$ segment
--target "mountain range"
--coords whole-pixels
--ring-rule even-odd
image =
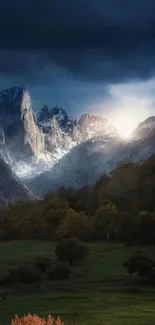
[[[97,115],[91,115],[87,113],[81,116],[79,120],[73,118],[68,115],[64,109],[56,107],[50,109],[45,105],[36,115],[32,109],[30,94],[25,86],[18,86],[0,92],[0,161],[2,161],[8,171],[9,181],[17,188],[14,184],[18,184],[22,198],[33,197],[33,194],[41,196],[50,191],[56,190],[61,186],[71,186],[80,187],[86,185],[92,184],[104,173],[110,173],[115,166],[120,162],[135,161],[142,161],[155,153],[155,117],[150,117],[140,124],[133,133],[130,142],[121,138],[117,130],[107,119]],[[1,192],[3,192],[3,184],[0,183]],[[3,198],[7,200],[7,196],[4,192]],[[17,192],[16,199],[21,197]]]

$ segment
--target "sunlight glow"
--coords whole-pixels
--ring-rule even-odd
[[[132,134],[139,124],[140,123],[150,116],[155,115],[154,106],[155,108],[155,96],[154,98],[155,90],[155,76],[149,80],[141,81],[128,82],[120,84],[112,84],[106,87],[106,94],[103,100],[96,102],[91,105],[91,109],[92,113],[97,112],[102,116],[108,118],[109,121],[116,127],[122,138],[131,140]]]
[[[148,117],[154,115],[154,99],[151,94],[155,92],[155,79],[151,79],[148,81],[144,82],[130,83],[114,85],[109,87],[109,118],[113,123],[119,132],[121,137],[125,139],[129,139],[132,138],[132,133],[137,127],[139,123],[143,121]]]
[[[130,139],[132,137],[132,133],[136,127],[137,126],[137,122],[134,118],[134,116],[132,116],[127,113],[121,112],[121,114],[116,115],[115,119],[114,120],[115,127],[116,127],[121,137],[125,139]]]

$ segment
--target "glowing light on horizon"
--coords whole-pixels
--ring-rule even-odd
[[[135,117],[128,114],[129,113],[122,112],[119,114],[117,114],[113,121],[113,122],[119,133],[122,138],[126,139],[130,139],[134,130],[137,126],[137,121],[133,118]]]
[[[140,123],[150,116],[155,115],[155,76],[150,79],[143,81],[128,82],[119,84],[112,84],[107,86],[107,95],[105,95],[103,100],[99,102],[95,102],[91,107],[91,113],[98,112],[98,114],[106,118],[116,127],[122,138],[130,139],[134,130],[135,130]]]

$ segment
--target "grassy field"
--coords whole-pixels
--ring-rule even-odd
[[[41,284],[30,285],[32,286],[0,287],[0,298],[5,295],[7,299],[0,302],[0,325],[10,324],[11,317],[16,313],[20,315],[30,312],[43,316],[47,316],[48,314],[57,315],[68,325],[77,324],[90,324],[98,325],[103,324],[124,325],[133,324],[141,325],[146,324],[151,325],[155,324],[155,288],[152,286],[145,285],[130,277],[126,272],[122,264],[133,252],[139,250],[139,247],[127,247],[117,244],[109,244],[100,243],[96,244],[89,244],[89,255],[86,261],[79,265],[74,267],[72,278],[67,282],[51,283],[46,283],[44,288]],[[54,245],[50,242],[23,241],[21,242],[14,242],[0,243],[0,274],[2,274],[11,268],[19,264],[26,259],[38,255],[52,255],[54,251]],[[155,256],[155,247],[146,247],[145,250],[147,250],[150,256]],[[83,269],[89,269],[86,276]]]

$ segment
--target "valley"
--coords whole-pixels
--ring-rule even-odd
[[[40,316],[45,317],[49,314],[60,317],[67,325],[78,324],[103,324],[123,325],[132,323],[136,325],[153,323],[154,317],[154,296],[155,292],[154,281],[154,269],[149,270],[149,278],[143,282],[134,274],[128,274],[123,263],[139,250],[146,252],[154,262],[155,224],[155,207],[154,203],[155,183],[155,117],[150,117],[140,124],[134,132],[130,140],[121,138],[118,132],[108,121],[100,116],[85,114],[77,121],[67,115],[63,109],[56,107],[50,110],[45,106],[36,117],[32,110],[31,100],[28,90],[23,86],[0,92],[0,200],[1,211],[0,232],[0,324],[7,325],[15,313],[22,315],[32,312]],[[74,240],[87,250],[86,257],[72,264],[59,260],[56,254],[56,246],[64,240]],[[43,264],[43,270],[37,269],[37,257]],[[46,261],[50,266],[45,272],[44,268]],[[68,246],[67,254],[74,249]]]
[[[42,1],[24,0],[0,0],[0,325],[155,325],[155,61],[155,0],[132,0],[128,1],[116,0],[46,0]]]
[[[154,323],[154,310],[155,304],[154,302],[155,288],[147,284],[143,284],[127,274],[122,264],[126,258],[132,255],[134,251],[139,250],[139,247],[127,247],[122,244],[116,243],[95,243],[93,244],[88,244],[89,250],[89,254],[87,260],[79,265],[73,267],[73,278],[67,281],[61,281],[58,283],[47,282],[42,284],[26,285],[11,287],[0,287],[0,297],[6,296],[6,300],[0,302],[0,316],[1,314],[0,324],[5,325],[9,323],[11,317],[17,312],[22,315],[31,311],[45,317],[50,313],[55,316],[59,315],[64,322],[71,325],[74,324],[112,324],[116,325],[121,324],[133,324],[137,325]],[[12,242],[1,243],[0,248],[0,275],[9,268],[19,264],[25,259],[38,255],[47,256],[51,256],[54,248],[54,243],[42,241],[16,241]],[[154,256],[155,252],[154,246],[142,246],[150,255]],[[88,273],[87,277],[83,276],[83,269],[88,268]]]

